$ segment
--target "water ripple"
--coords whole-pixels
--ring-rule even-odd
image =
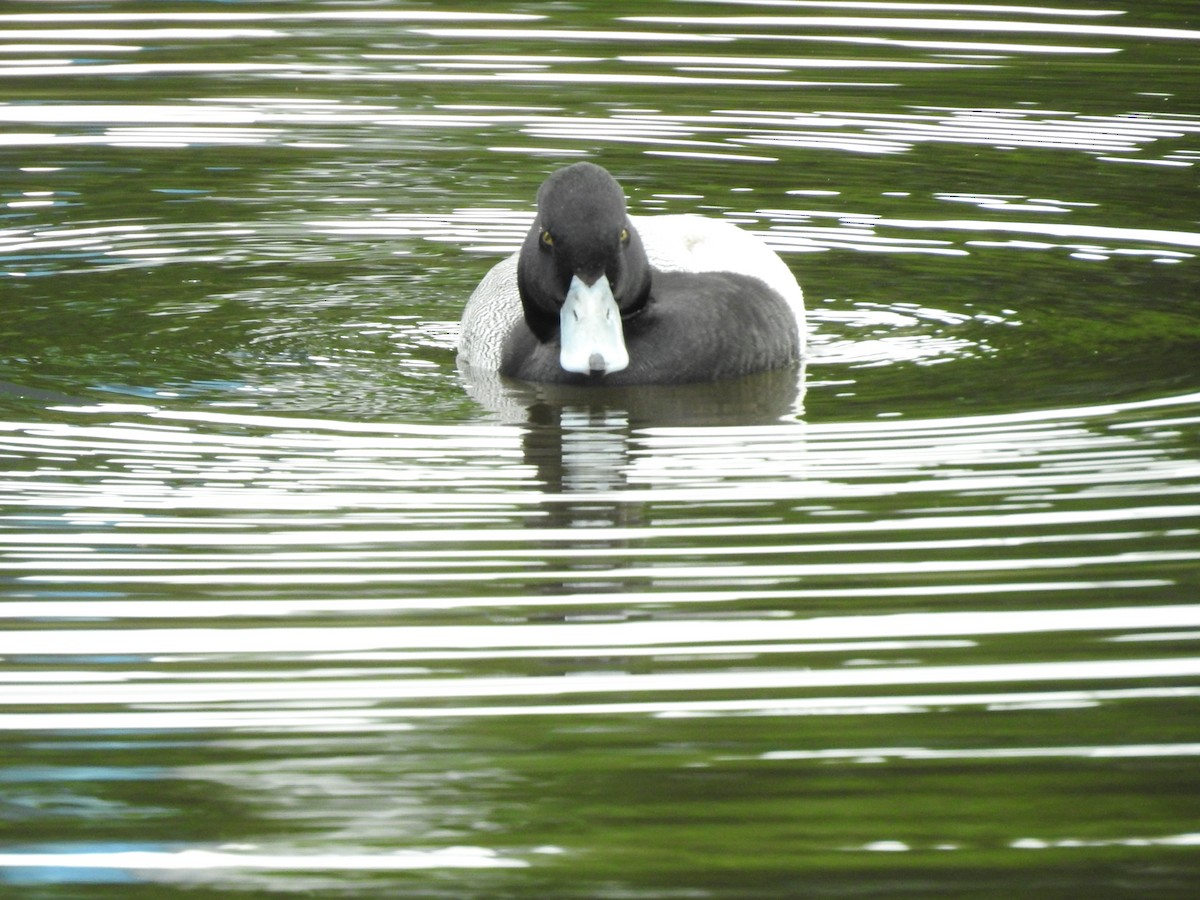
[[[727,28],[731,27],[784,28],[799,31],[822,28],[845,29],[945,31],[970,32],[974,34],[999,33],[1017,33],[1039,35],[1070,35],[1082,37],[1136,38],[1166,40],[1200,40],[1200,31],[1182,28],[1143,27],[1137,26],[1080,24],[1071,22],[1019,21],[1012,19],[921,18],[865,16],[760,16],[623,16],[624,21],[655,24],[670,24],[692,28]],[[997,7],[999,12],[1029,13],[1029,8],[1011,7]],[[1070,13],[1069,10],[1053,10],[1054,14]],[[1097,13],[1084,10],[1084,15]]]
[[[395,8],[395,4],[213,4],[148,13],[119,3],[0,12],[0,151],[12,161],[0,198],[4,311],[0,331],[0,730],[6,735],[0,811],[16,825],[0,858],[0,882],[70,893],[79,884],[343,895],[604,896],[789,894],[780,874],[815,871],[830,893],[1029,893],[1055,882],[1086,896],[1135,882],[1144,895],[1183,895],[1194,880],[1194,707],[1200,696],[1200,482],[1193,270],[1200,240],[1189,203],[1200,122],[1188,98],[1198,36],[1178,3],[1117,10],[989,3],[732,2],[615,9],[542,5],[530,14]],[[574,158],[596,158],[621,178],[635,214],[696,212],[738,223],[784,254],[809,294],[812,353],[804,371],[693,389],[582,392],[503,384],[491,395],[453,362],[460,305],[491,260],[521,243],[545,172]]]

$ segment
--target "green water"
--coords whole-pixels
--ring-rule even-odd
[[[304,896],[382,898],[1190,897],[1200,876],[1200,652],[1200,267],[1200,24],[1189,3],[1011,5],[772,3],[529,4],[483,12],[437,3],[6,3],[0,19],[0,897]],[[810,313],[806,370],[698,388],[584,392],[471,382],[455,366],[458,315],[474,284],[523,237],[538,184],[555,167],[584,157],[612,170],[637,214],[695,212],[732,219],[775,246],[803,286]]]

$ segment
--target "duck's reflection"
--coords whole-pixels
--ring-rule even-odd
[[[522,424],[522,454],[544,489],[530,526],[557,531],[554,548],[559,553],[568,548],[579,551],[579,559],[563,562],[563,567],[574,574],[567,580],[543,583],[540,590],[554,595],[593,591],[614,593],[653,590],[652,579],[635,579],[621,573],[623,554],[596,555],[597,550],[619,551],[630,543],[628,529],[652,526],[651,496],[631,483],[631,475],[652,450],[638,439],[645,429],[668,427],[696,429],[698,437],[708,428],[764,425],[794,419],[802,410],[804,371],[802,365],[714,383],[629,387],[580,387],[515,381],[492,375],[481,378],[464,371],[470,394],[506,422]],[[579,580],[580,570],[595,569],[595,579]],[[609,606],[604,616],[620,615]]]
[[[527,426],[521,439],[525,461],[537,470],[538,478],[552,494],[565,495],[599,494],[621,489],[626,485],[625,476],[631,430],[628,411],[620,408],[584,407],[538,402],[529,408]]]
[[[610,416],[623,414],[631,427],[642,428],[660,426],[691,427],[745,426],[768,424],[802,414],[806,372],[803,364],[721,381],[670,385],[606,386],[578,386],[518,381],[475,369],[460,360],[459,365],[469,396],[506,424],[543,423],[541,416],[535,420],[531,411],[539,407]]]
[[[524,382],[462,370],[470,395],[506,423],[523,425],[522,448],[525,460],[546,488],[538,524],[543,527],[585,528],[644,525],[644,510],[636,490],[629,490],[629,476],[638,450],[638,432],[657,427],[709,428],[766,425],[801,415],[805,383],[802,365],[725,381],[695,384],[627,387],[584,387]]]

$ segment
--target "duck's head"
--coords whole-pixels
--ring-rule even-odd
[[[519,254],[518,283],[525,321],[535,336],[544,343],[559,339],[561,368],[570,372],[599,375],[620,371],[629,364],[622,322],[641,310],[650,294],[650,267],[640,240],[627,215],[624,194],[618,182],[604,169],[590,163],[578,163],[554,172],[538,191],[538,213]]]

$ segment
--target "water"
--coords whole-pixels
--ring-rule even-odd
[[[44,898],[196,896],[705,898],[1190,896],[1199,875],[1200,331],[1196,164],[1200,156],[1200,26],[1189,3],[1162,1],[1094,9],[1070,0],[1052,5],[773,3],[528,4],[485,15],[433,3],[6,4],[0,15],[0,575],[1,895]],[[738,222],[776,246],[804,286],[811,311],[807,370],[700,388],[583,392],[469,383],[454,365],[457,318],[474,283],[522,237],[537,185],[551,168],[584,157],[606,164],[625,184],[634,213],[699,211]]]

